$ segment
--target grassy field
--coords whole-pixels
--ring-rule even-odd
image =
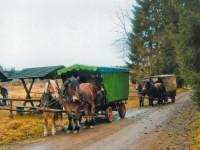
[[[35,114],[29,115],[22,115],[24,116],[15,115],[13,119],[10,118],[9,115],[8,111],[1,111],[0,114],[0,118],[1,122],[0,127],[0,145],[7,144],[27,139],[37,138],[43,136],[43,121],[41,115],[33,115]],[[128,101],[127,100],[126,108],[128,109],[138,107],[139,103],[138,102],[137,95],[133,84],[130,88],[132,92],[130,92],[130,97]],[[24,89],[21,87],[12,87],[9,89],[11,96],[12,94],[12,98],[23,98]],[[36,86],[32,88],[34,92],[39,93],[42,91],[42,86]],[[178,93],[187,91],[184,89],[178,89]],[[145,100],[145,104],[148,105],[148,100]],[[59,125],[62,122],[58,122]]]
[[[1,112],[0,115],[1,124],[0,125],[0,145],[4,144],[8,144],[14,142],[12,141],[18,142],[16,141],[23,140],[33,138],[40,136],[43,130],[43,122],[41,117],[39,116],[15,116],[14,120],[10,118],[8,113],[6,112]]]
[[[193,138],[195,143],[193,149],[195,150],[199,150],[200,148],[200,98],[196,97],[194,97],[196,104],[197,108],[196,108],[197,110],[195,116],[195,120],[192,124],[192,128]]]
[[[0,127],[0,145],[7,144],[14,142],[16,142],[22,140],[34,138],[42,136],[43,130],[43,123],[42,116],[40,115],[24,115],[22,116],[18,115],[14,115],[14,117],[12,120],[9,116],[9,112],[7,111],[1,111],[0,114],[0,118],[1,122]],[[14,98],[24,98],[25,96],[25,92],[22,86],[9,86],[8,91],[9,89],[9,97]],[[33,86],[33,93],[30,95],[34,98],[38,98],[40,97],[42,92],[43,92],[43,88],[44,86],[40,84],[35,84],[37,85]],[[14,102],[14,108],[15,110],[15,106],[24,103],[22,102]],[[27,105],[31,105],[29,104],[27,103]]]
[[[196,121],[192,123],[192,128],[193,138],[195,143],[193,149],[195,150],[199,150],[200,148],[200,112],[197,112],[196,117],[197,115],[197,117]]]

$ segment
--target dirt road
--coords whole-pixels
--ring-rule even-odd
[[[191,128],[191,123],[196,118],[194,114],[196,110],[194,103],[191,99],[191,93],[184,93],[177,96],[177,100],[175,104],[167,104],[160,106],[141,108],[143,109],[136,109],[130,110],[127,114],[126,119],[120,120],[116,117],[114,122],[109,124],[107,123],[100,123],[93,129],[82,129],[79,134],[75,134],[77,135],[62,133],[52,137],[42,138],[27,144],[21,144],[10,147],[8,149],[33,150],[77,150],[81,149],[86,150],[138,150],[175,149],[190,149],[192,145]]]

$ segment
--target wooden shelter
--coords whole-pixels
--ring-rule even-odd
[[[4,82],[9,80],[8,79],[6,75],[2,72],[0,70],[0,82]]]
[[[9,75],[8,79],[13,80],[13,79],[17,79],[21,80],[22,83],[26,93],[26,99],[31,99],[31,95],[30,95],[35,79],[42,79],[40,80],[47,79],[55,79],[60,77],[57,75],[57,71],[65,67],[61,65],[58,66],[50,66],[44,67],[30,68],[26,68],[20,71],[16,72],[10,76]],[[25,79],[27,79],[31,80],[31,83],[29,87],[27,85],[25,81]],[[30,101],[31,105],[34,106],[33,101]],[[27,101],[25,101],[24,106],[25,106]]]

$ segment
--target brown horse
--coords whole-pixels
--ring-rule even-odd
[[[55,88],[55,81],[51,80],[49,80],[45,85],[44,93],[43,94],[41,98],[40,108],[41,108],[43,112],[44,124],[44,136],[47,136],[48,134],[48,120],[50,119],[52,123],[51,131],[52,135],[55,135],[56,133],[56,120],[58,120],[58,119],[59,114],[63,125],[63,121],[62,112],[50,111],[50,109],[57,109],[62,110],[62,106],[60,104],[57,100],[58,94],[55,92],[57,92],[57,88]]]
[[[85,115],[86,120],[85,125],[90,127],[91,129],[94,125],[95,109],[95,101],[97,93],[95,84],[89,83],[81,83],[80,85],[76,78],[72,77],[70,78],[69,78],[64,82],[63,93],[63,94],[67,96],[69,100],[73,101],[71,102],[76,102],[80,104],[80,109],[82,109]]]
[[[49,110],[50,108],[53,109],[60,109],[64,108],[64,111],[67,113],[69,122],[68,127],[68,132],[74,131],[74,133],[75,133],[79,132],[80,128],[79,124],[80,114],[80,104],[77,102],[72,102],[68,97],[64,96],[60,93],[59,89],[55,81],[54,80],[50,80],[47,84],[45,89],[47,89],[43,95],[41,101],[41,105],[43,108],[44,109]],[[55,124],[57,112],[49,112],[51,111],[45,112],[44,110],[43,114],[44,120],[44,133],[45,137],[48,133],[47,134],[48,118],[50,117],[52,121],[52,134],[53,136],[56,132],[55,128]],[[74,128],[73,124],[74,122],[75,126]]]
[[[166,91],[164,86],[162,82],[159,82],[153,83],[149,81],[146,81],[144,87],[144,95],[147,94],[148,96],[149,101],[149,105],[151,106],[155,105],[153,103],[154,100],[157,100],[159,105],[163,103],[163,99],[164,101],[166,97],[165,96]]]
[[[67,133],[71,133],[73,130],[73,133],[78,133],[80,129],[80,126],[79,121],[81,117],[80,107],[80,103],[76,101],[74,102],[73,102],[65,96],[64,96],[60,94],[59,95],[57,99],[57,100],[61,106],[63,106],[64,109],[67,114],[69,123],[68,124]]]
[[[49,81],[45,86],[45,90],[41,98],[41,100],[40,107],[43,112],[43,115],[42,113],[44,120],[44,136],[47,136],[48,134],[48,119],[50,118],[52,123],[52,127],[51,129],[52,135],[55,135],[56,133],[56,120],[58,120],[58,116],[59,114],[62,121],[62,112],[53,112],[48,110],[51,109],[62,109],[62,107],[58,102],[54,96],[54,92],[55,92],[51,84],[50,83]]]

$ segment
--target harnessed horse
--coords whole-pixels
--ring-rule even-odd
[[[73,130],[75,134],[76,133],[79,132],[80,128],[79,121],[81,116],[80,111],[80,103],[76,101],[77,102],[73,102],[66,96],[61,94],[57,85],[55,81],[54,80],[50,80],[50,82],[48,82],[48,86],[45,87],[51,87],[53,90],[54,102],[56,103],[63,108],[66,113],[67,113],[69,122],[67,130],[70,134]],[[48,120],[48,114],[52,114],[51,118],[52,120],[52,134],[53,136],[56,132],[55,127],[55,112],[43,112],[43,116],[45,121],[44,128],[44,134],[46,137],[47,133],[47,127],[48,123],[47,118]],[[51,95],[47,90],[42,98],[41,103],[42,105],[47,104],[45,105],[46,107],[44,108],[48,110],[50,108],[48,104],[51,104]],[[56,109],[58,109],[57,107]]]
[[[42,110],[57,109],[62,109],[62,107],[56,99],[55,95],[54,94],[54,89],[50,83],[49,81],[45,86],[45,90],[41,98],[41,100],[40,107],[44,109]],[[44,136],[47,136],[48,134],[48,118],[50,118],[52,123],[52,127],[51,129],[52,135],[55,135],[56,133],[56,120],[58,120],[58,115],[59,113],[62,121],[62,113],[58,112],[49,112],[45,111],[43,112],[44,124]]]
[[[158,100],[158,104],[162,104],[163,102],[163,98],[165,101],[165,88],[163,84],[164,83],[158,82],[154,83],[156,84],[149,82],[151,81],[146,81],[144,87],[144,94],[148,95],[149,103],[150,107],[151,106],[155,105],[153,104],[153,100],[157,99]]]
[[[79,84],[78,80],[76,78],[72,77],[70,78],[69,78],[64,82],[64,86],[63,93],[65,95],[71,100],[74,102],[78,102],[80,105],[80,109],[83,109],[84,115],[86,119],[85,125],[90,127],[92,129],[95,124],[94,118],[95,116],[95,101],[97,94],[96,87],[94,84],[90,83],[83,83]]]

